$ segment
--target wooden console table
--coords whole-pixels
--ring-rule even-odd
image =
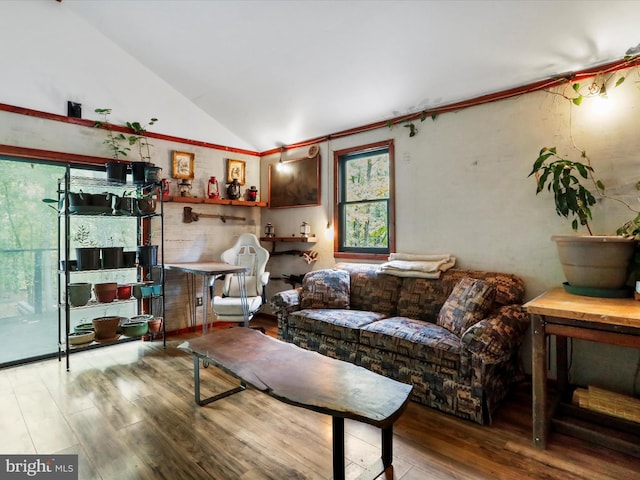
[[[532,343],[533,444],[540,448],[546,448],[552,418],[563,397],[568,390],[568,374],[567,337],[640,349],[640,302],[630,299],[613,299],[582,296],[567,293],[562,287],[547,291],[523,306],[531,316],[533,336]],[[548,404],[547,384],[546,339],[548,335],[556,335],[556,348],[557,376],[559,395],[558,401]],[[603,439],[597,432],[589,431],[584,426],[576,427],[569,427],[562,429],[565,433],[576,436],[586,436],[588,440],[621,450],[632,455],[640,456],[640,445],[619,440]],[[631,432],[638,432],[640,428],[637,423],[620,420],[600,414],[589,413],[590,420],[597,420],[597,417],[606,417],[606,423]]]
[[[381,438],[382,448],[381,459],[366,471],[375,479],[382,473],[392,470],[392,451],[393,425],[407,407],[412,386],[388,378],[347,362],[334,359],[267,336],[255,330],[236,327],[211,333],[185,342],[179,348],[193,354],[195,398],[196,403],[203,406],[244,390],[247,383],[282,402],[333,416],[333,479],[345,479],[344,437],[344,419],[349,418],[381,428]],[[204,363],[212,363],[241,380],[240,386],[205,399],[201,399],[200,390],[199,363],[200,358]]]

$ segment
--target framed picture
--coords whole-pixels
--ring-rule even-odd
[[[227,170],[227,183],[231,183],[235,179],[237,179],[240,185],[244,185],[246,180],[246,162],[239,160],[228,159]]]
[[[194,179],[194,160],[195,154],[193,153],[174,151],[173,156],[173,177],[180,179]]]
[[[321,205],[320,186],[320,154],[310,158],[307,157],[269,165],[269,186],[268,190],[269,202],[269,208],[282,208]]]

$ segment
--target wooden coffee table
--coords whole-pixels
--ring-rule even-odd
[[[244,390],[247,384],[283,402],[333,416],[333,479],[345,479],[344,434],[344,419],[349,418],[381,428],[381,458],[366,472],[374,474],[373,479],[392,468],[392,451],[393,425],[406,408],[413,387],[374,373],[362,367],[328,357],[267,336],[255,330],[238,327],[214,332],[185,342],[178,347],[194,355],[195,402],[203,406]],[[241,386],[205,399],[200,398],[199,360],[215,365],[241,380]]]

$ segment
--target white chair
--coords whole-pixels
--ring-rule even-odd
[[[268,282],[270,273],[265,271],[266,265],[269,258],[269,252],[261,246],[256,236],[249,233],[241,234],[233,247],[223,252],[221,256],[222,261],[234,265],[246,267],[247,271],[244,276],[246,288],[247,312],[246,319],[242,304],[241,285],[242,275],[234,274],[224,275],[222,296],[216,296],[213,291],[211,303],[215,321],[239,322],[248,327],[248,323],[266,301],[266,286]]]

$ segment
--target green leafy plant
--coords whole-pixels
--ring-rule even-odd
[[[555,209],[557,214],[566,218],[572,218],[572,228],[577,231],[580,225],[585,226],[591,236],[593,234],[589,222],[592,218],[591,207],[597,203],[597,198],[607,198],[619,202],[635,213],[636,217],[617,229],[616,233],[625,237],[640,239],[640,212],[635,211],[628,203],[619,198],[607,195],[603,182],[595,178],[593,169],[585,151],[581,151],[581,157],[585,162],[573,161],[558,155],[556,147],[544,147],[540,151],[531,171],[528,176],[535,176],[536,184],[536,195],[545,189],[553,193],[555,204]],[[640,181],[635,186],[640,191]]]
[[[91,234],[91,230],[87,225],[80,224],[76,229],[72,237],[72,240],[82,247],[96,247],[98,244],[96,240],[92,238]]]
[[[147,128],[155,124],[159,120],[156,118],[151,118],[147,124],[143,125],[139,122],[126,122],[127,127],[131,129],[135,134],[127,137],[130,146],[138,145],[137,146],[140,158],[142,161],[149,162],[151,158],[150,149],[151,144],[149,143],[147,135]]]
[[[108,120],[109,115],[113,112],[108,108],[99,108],[94,111],[103,116],[103,120],[94,122],[94,128],[105,128],[107,131],[107,138],[102,142],[108,147],[111,152],[112,157],[116,160],[118,160],[120,156],[127,156],[127,152],[131,148],[121,146],[121,142],[127,140],[123,133],[114,133]]]
[[[572,229],[577,230],[580,224],[585,226],[591,235],[593,234],[588,221],[592,219],[591,207],[597,202],[595,195],[582,183],[586,181],[592,183],[598,193],[604,193],[605,188],[602,182],[593,178],[593,168],[587,163],[577,162],[566,159],[557,154],[556,147],[543,147],[540,152],[528,177],[535,176],[536,182],[536,195],[545,189],[553,193],[556,213],[566,218],[572,218]],[[586,158],[586,153],[582,151],[582,158]]]

